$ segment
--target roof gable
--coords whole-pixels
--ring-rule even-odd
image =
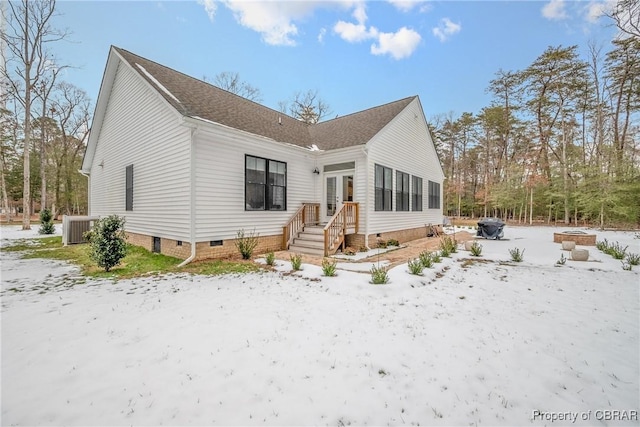
[[[281,112],[272,109],[142,57],[112,45],[107,62],[93,120],[92,128],[82,169],[85,174],[89,172],[103,117],[118,64],[125,63],[161,95],[172,108],[182,116],[219,124],[280,142],[292,144],[306,148],[316,147],[321,150],[329,150],[366,144],[409,104],[416,96],[410,97],[327,121],[309,125]]]

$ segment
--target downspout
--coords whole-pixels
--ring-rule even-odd
[[[82,175],[87,178],[88,182],[87,189],[87,215],[91,217],[91,204],[90,200],[91,186],[91,182],[90,173],[86,173],[81,170],[77,171]]]
[[[189,216],[190,220],[190,242],[191,252],[190,256],[177,266],[182,267],[193,261],[196,257],[196,249],[195,214],[196,210],[195,193],[196,186],[195,181],[196,174],[195,161],[195,138],[197,131],[197,125],[188,125],[190,129],[190,212]]]
[[[369,164],[368,151],[366,146],[363,146],[362,150],[365,156],[365,172],[366,176],[365,185],[365,204],[366,208],[365,231],[365,247],[369,248],[368,235],[369,237],[369,223],[370,219],[369,198],[370,179],[369,172]]]

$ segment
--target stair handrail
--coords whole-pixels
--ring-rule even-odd
[[[344,242],[345,237],[347,233],[347,229],[354,228],[354,232],[358,233],[359,211],[357,202],[344,202],[340,209],[333,215],[324,228],[324,256],[328,256],[330,250],[332,250]]]
[[[283,227],[283,249],[287,250],[295,237],[303,229],[306,224],[317,224],[319,221],[319,213],[320,203],[303,203],[296,211],[289,220]]]

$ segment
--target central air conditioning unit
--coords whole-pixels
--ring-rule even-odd
[[[84,236],[84,233],[88,231],[92,228],[93,222],[100,218],[97,216],[71,216],[63,215],[63,227],[62,234],[64,246],[75,244],[86,243],[87,241]]]

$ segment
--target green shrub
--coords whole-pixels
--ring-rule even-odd
[[[126,235],[124,229],[125,219],[116,215],[112,215],[95,221],[93,228],[84,235],[89,240],[90,257],[96,262],[98,266],[104,268],[107,273],[111,268],[119,264],[126,255],[127,251]]]
[[[431,254],[431,258],[433,262],[434,263],[438,263],[442,262],[442,258],[440,252],[435,252]]]
[[[440,248],[443,253],[443,256],[447,257],[451,254],[457,252],[457,243],[455,239],[449,236],[445,236],[441,239],[440,244]]]
[[[419,258],[422,264],[423,268],[430,268],[432,267],[434,263],[434,259],[432,254],[428,251],[424,251],[419,254]]]
[[[608,253],[615,259],[622,260],[625,258],[626,252],[628,246],[622,247],[622,245],[617,242],[610,246]]]
[[[628,253],[625,259],[628,264],[633,266],[637,266],[640,265],[640,255],[638,254],[632,253]]]
[[[273,266],[275,263],[275,255],[273,251],[271,251],[267,253],[265,257],[265,262],[266,260],[267,265]]]
[[[236,247],[240,253],[243,259],[247,260],[251,258],[252,254],[258,243],[258,234],[255,233],[255,230],[248,234],[246,234],[244,229],[240,229],[237,233],[236,241],[234,242]]]
[[[483,246],[476,241],[474,241],[470,248],[470,252],[472,256],[476,256],[477,257],[481,256]]]
[[[522,251],[518,248],[512,248],[514,249],[509,249],[509,252],[511,256],[511,260],[515,262],[522,262],[523,260],[524,248]]]
[[[55,227],[53,223],[53,218],[50,209],[46,208],[41,210],[39,215],[40,217],[41,225],[39,229],[39,234],[44,234],[46,235],[55,233]]]
[[[380,248],[384,249],[387,248],[387,241],[380,239],[377,242],[377,247]]]
[[[388,274],[387,273],[387,269],[383,267],[377,267],[373,265],[370,271],[371,275],[371,283],[378,285],[383,284],[387,284],[389,280]]]
[[[596,248],[601,251],[607,253],[608,250],[610,245],[609,244],[608,240],[606,238],[602,241],[600,241],[596,242]]]
[[[399,243],[399,241],[395,239],[390,239],[386,242],[387,246],[400,246]]]
[[[420,258],[416,258],[416,259],[408,261],[408,266],[410,274],[417,275],[422,275],[423,267],[424,269],[422,262]]]
[[[338,261],[334,259],[324,258],[322,262],[322,267],[323,275],[329,277],[331,277],[336,276],[337,262]]]
[[[292,265],[292,269],[296,271],[301,270],[302,258],[303,257],[299,254],[294,254],[290,256],[290,260]]]

